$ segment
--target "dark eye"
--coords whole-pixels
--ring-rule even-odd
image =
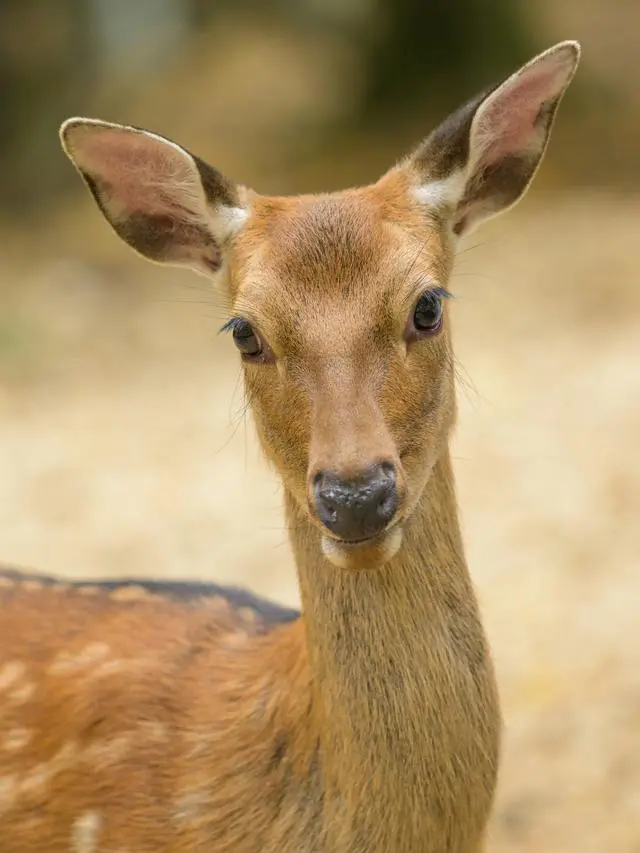
[[[443,314],[443,305],[442,298],[438,292],[432,290],[428,290],[420,296],[414,310],[412,321],[415,330],[420,334],[433,334],[439,330],[442,324]]]
[[[234,324],[232,330],[232,336],[235,344],[242,354],[249,358],[257,358],[262,354],[263,346],[257,334],[249,323],[245,320],[241,319],[237,319]]]

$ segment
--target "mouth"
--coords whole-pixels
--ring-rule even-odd
[[[324,535],[321,540],[321,545],[324,556],[334,565],[340,568],[356,569],[360,570],[379,568],[390,560],[398,551],[402,542],[403,533],[401,525],[397,522],[383,533],[375,536],[353,541],[347,541]]]

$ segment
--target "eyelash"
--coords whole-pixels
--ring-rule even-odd
[[[454,299],[455,295],[445,288],[441,286],[437,286],[431,289],[434,294],[444,299]]]
[[[226,333],[231,332],[231,333],[245,322],[242,318],[235,316],[229,319],[219,330],[219,333]]]
[[[426,292],[429,292],[442,299],[447,300],[456,298],[452,292],[441,286],[435,286],[431,287],[427,287],[419,291],[413,291],[407,299],[407,304],[410,304]]]

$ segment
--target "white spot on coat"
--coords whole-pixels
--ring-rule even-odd
[[[76,671],[76,670],[90,667],[100,661],[110,653],[110,649],[107,644],[99,642],[89,644],[77,654],[70,654],[66,651],[60,652],[49,667],[47,672],[51,675],[61,675]]]
[[[95,811],[87,811],[74,821],[71,831],[71,849],[72,853],[95,853],[102,824],[102,819],[99,813]]]
[[[69,742],[59,749],[57,753],[47,762],[42,762],[31,769],[22,780],[19,787],[21,793],[27,794],[31,792],[37,791],[46,785],[59,773],[69,768],[77,758],[79,751],[77,743],[73,742]]]
[[[15,774],[0,777],[0,815],[11,809],[14,804],[17,794],[17,786]]]
[[[1,748],[6,751],[15,752],[21,750],[28,744],[32,737],[32,733],[30,729],[17,727],[17,728],[10,729],[2,739],[1,744]]]
[[[6,690],[10,687],[17,681],[24,676],[26,669],[25,664],[19,661],[9,661],[0,668],[0,691]]]
[[[10,691],[7,695],[8,700],[16,704],[23,704],[31,698],[36,689],[36,685],[32,682],[26,682],[26,683]]]

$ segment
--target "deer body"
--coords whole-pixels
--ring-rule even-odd
[[[0,851],[126,850],[316,853],[323,851],[475,851],[491,804],[498,759],[497,699],[488,653],[466,570],[462,562],[447,468],[432,480],[443,513],[437,545],[425,535],[418,513],[411,551],[416,563],[391,561],[385,578],[374,572],[334,577],[346,583],[326,583],[309,547],[315,531],[299,529],[294,547],[310,551],[303,591],[319,577],[323,589],[308,590],[316,604],[312,626],[289,611],[261,613],[259,600],[238,603],[221,588],[184,590],[178,585],[63,583],[6,573],[0,581],[4,639],[0,655],[0,735],[4,748],[0,760]],[[397,625],[393,597],[414,614],[409,625]],[[72,846],[73,838],[85,832],[86,848]]]
[[[448,441],[456,417],[451,342],[444,300],[457,238],[476,222],[512,204],[527,188],[546,146],[555,111],[578,62],[577,45],[567,42],[541,55],[491,92],[465,106],[427,139],[413,157],[369,187],[319,197],[264,198],[234,185],[176,144],[136,129],[76,118],[63,126],[63,144],[117,234],[152,260],[186,264],[214,277],[230,308],[229,328],[243,357],[245,380],[263,450],[284,480],[285,508],[301,591],[303,615],[281,610],[238,591],[130,583],[68,584],[5,572],[0,581],[0,853],[391,853],[480,853],[493,798],[499,759],[500,712],[492,665],[461,543]]]

